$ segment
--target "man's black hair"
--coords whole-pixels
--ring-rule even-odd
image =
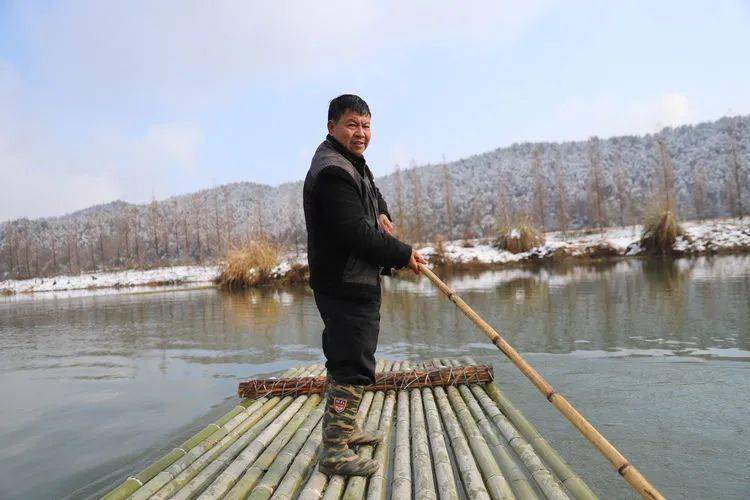
[[[344,94],[332,99],[329,104],[328,115],[328,120],[336,122],[348,110],[352,111],[360,115],[372,116],[368,104],[363,99],[356,95],[348,94]]]

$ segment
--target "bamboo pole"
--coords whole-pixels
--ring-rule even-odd
[[[253,489],[248,497],[252,500],[266,500],[272,496],[279,498],[276,490],[280,483],[289,475],[299,471],[298,483],[303,480],[303,471],[309,471],[309,469],[297,464],[297,457],[301,457],[300,464],[305,460],[311,461],[315,456],[318,446],[307,443],[315,442],[315,437],[319,437],[316,443],[320,443],[320,434],[319,430],[322,424],[321,419],[325,409],[325,400],[321,399],[318,405],[310,414],[286,446],[282,449],[261,480]]]
[[[506,341],[450,288],[423,264],[419,264],[420,270],[487,335],[490,340],[510,359],[560,413],[594,445],[610,462],[620,475],[644,498],[663,499],[661,493],[647,481],[645,477],[601,434],[560,394],[556,392],[544,378],[520,356],[516,350]]]
[[[477,387],[473,387],[472,390],[478,401],[502,435],[506,439],[526,468],[531,474],[534,480],[547,497],[557,498],[562,493],[555,478],[546,467],[531,445],[518,432],[512,424],[493,403],[489,396]]]
[[[251,441],[291,403],[291,398],[278,398],[274,397],[265,402],[260,410],[238,428],[234,430],[221,441],[218,445],[202,455],[172,480],[162,487],[152,498],[160,500],[165,500],[174,496],[190,497],[202,489],[222,468],[242,451],[247,445]],[[301,375],[310,373],[314,367],[304,369]]]
[[[134,476],[129,478],[119,486],[103,497],[104,500],[118,500],[126,498],[132,495],[139,489],[145,485],[167,468],[187,455],[188,451],[200,446],[206,446],[207,442],[211,440],[215,433],[238,415],[244,414],[248,416],[255,410],[250,408],[255,402],[251,400],[247,399],[240,402],[237,406],[193,436]],[[282,376],[287,377],[292,376],[301,371],[298,366],[285,372]]]
[[[297,430],[319,403],[321,399],[320,395],[316,394],[309,397],[302,407],[274,438],[261,454],[245,472],[236,483],[223,498],[230,500],[243,500],[255,486],[268,469],[274,462],[281,449],[287,444]]]
[[[458,389],[454,387],[448,387],[444,389],[447,394],[451,409],[464,432],[464,435],[482,475],[488,492],[493,499],[512,499],[516,498],[510,486],[502,472],[479,428],[472,416]]]
[[[314,429],[310,432],[306,442],[302,449],[293,458],[291,465],[281,481],[271,496],[271,500],[291,500],[300,488],[304,480],[311,472],[315,464],[319,453],[322,436],[322,419],[320,419]],[[267,498],[262,494],[262,482],[252,493],[250,498],[255,498],[255,492],[261,490],[257,498]],[[325,401],[321,401],[323,411],[325,411]]]
[[[396,399],[396,390],[390,388],[386,393],[383,407],[378,428],[383,437],[383,441],[375,447],[373,458],[380,466],[373,476],[369,478],[366,496],[367,500],[384,500],[386,495],[386,476],[388,469],[393,415]],[[396,372],[402,369],[403,362],[395,362],[391,369]]]
[[[410,450],[409,401],[409,392],[405,390],[400,390],[397,395],[397,409],[396,440],[394,458],[392,492],[392,498],[410,498],[412,494],[411,465],[410,460],[411,448]],[[405,360],[402,364],[402,369],[409,369],[409,362]]]
[[[534,427],[510,401],[495,384],[490,383],[483,386],[472,386],[471,391],[480,393],[488,405],[487,396],[491,399],[499,409],[503,417],[507,419],[514,428],[521,434],[534,450],[538,457],[546,463],[569,492],[578,500],[596,500],[596,496],[587,485],[570,467],[557,452],[538,432]],[[474,363],[473,358],[465,357],[467,363]],[[515,439],[513,443],[518,443],[519,439]],[[542,476],[538,472],[535,478]]]
[[[510,485],[516,497],[522,500],[535,500],[539,497],[528,480],[522,468],[518,466],[506,444],[497,437],[497,432],[490,422],[468,386],[459,386],[458,389],[476,424],[481,430]],[[451,363],[455,365],[460,362],[452,359]]]
[[[411,455],[413,486],[413,496],[422,500],[437,500],[437,493],[434,482],[433,467],[431,460],[430,447],[428,438],[422,390],[429,391],[429,389],[411,389],[410,394],[410,405]],[[447,459],[447,450],[444,455]]]
[[[385,398],[385,393],[382,391],[377,391],[374,396],[373,403],[367,418],[365,429],[372,432],[377,431],[384,408]],[[344,500],[357,500],[364,497],[367,478],[360,476],[351,476],[346,482],[346,486],[343,497]],[[359,447],[357,454],[361,457],[369,459],[373,459],[374,450],[372,445],[364,445]],[[389,361],[385,361],[384,371],[388,371],[393,364]]]
[[[433,391],[435,399],[453,450],[460,477],[468,497],[475,499],[490,499],[490,496],[466,438],[448,400],[445,390],[441,387],[434,387]]]
[[[223,426],[215,431],[209,438],[199,445],[191,449],[178,460],[161,472],[131,496],[131,500],[141,500],[146,499],[153,495],[166,484],[173,479],[204,454],[222,441],[234,429],[241,425],[243,421],[252,422],[262,408],[268,398],[260,398],[253,402],[245,415],[241,414],[236,417],[245,417],[230,428]]]
[[[205,500],[222,498],[229,491],[272,441],[309,400],[309,396],[301,396],[296,398],[288,397],[292,400],[287,408],[253,439],[242,451],[208,486],[198,498]]]

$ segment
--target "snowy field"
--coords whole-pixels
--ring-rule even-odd
[[[494,247],[492,239],[459,240],[443,243],[444,259],[459,264],[500,265],[534,259],[543,259],[561,255],[573,257],[591,255],[637,255],[643,252],[638,243],[642,228],[637,226],[607,228],[603,233],[584,234],[579,231],[568,233],[567,238],[560,232],[545,233],[546,244],[527,252],[515,254]],[[219,273],[219,266],[180,266],[143,270],[131,270],[90,273],[72,276],[0,281],[0,294],[10,295],[43,292],[74,292],[82,294],[139,287],[151,287],[156,289],[210,285]],[[682,224],[687,234],[687,238],[679,238],[674,247],[677,252],[685,254],[743,251],[750,249],[750,220],[719,219],[702,223],[688,222]],[[306,264],[305,253],[298,256],[288,256],[272,271],[272,275],[282,278],[295,263]],[[417,250],[429,259],[435,257],[435,247],[425,246]]]
[[[492,239],[461,240],[443,243],[444,257],[447,261],[460,264],[504,264],[534,259],[550,258],[556,255],[576,257],[591,255],[638,255],[644,252],[638,243],[642,229],[640,225],[635,226],[606,228],[603,233],[584,234],[580,231],[569,232],[567,238],[560,232],[549,232],[545,234],[545,244],[529,251],[515,254],[495,247]],[[697,254],[739,251],[750,249],[750,220],[719,219],[701,223],[687,222],[681,224],[688,237],[679,237],[674,247],[675,251],[682,254]],[[436,251],[432,245],[418,249],[424,256],[433,257]]]

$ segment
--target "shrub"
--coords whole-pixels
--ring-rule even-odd
[[[279,249],[267,240],[263,239],[234,248],[229,251],[225,260],[220,263],[220,274],[216,281],[220,287],[229,290],[239,290],[261,285],[268,283],[271,279],[271,270],[279,264]]]
[[[684,231],[677,221],[673,213],[669,210],[665,210],[660,213],[654,213],[647,217],[640,240],[640,244],[643,249],[649,252],[661,254],[665,254],[672,253],[674,244],[678,236],[685,235]]]
[[[496,246],[501,249],[514,253],[527,252],[536,247],[542,246],[545,242],[543,234],[526,219],[501,230]]]

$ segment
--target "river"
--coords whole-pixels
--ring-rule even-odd
[[[277,375],[288,367],[321,361],[320,334],[322,326],[309,288],[280,291],[265,290],[231,295],[212,289],[82,296],[21,295],[0,300],[0,498],[77,498],[100,494],[140,469],[233,406],[237,383],[245,378]],[[750,441],[750,256],[722,256],[676,260],[625,259],[588,265],[563,265],[451,274],[445,280],[562,393],[669,498],[746,498],[750,485],[748,453]],[[633,498],[628,486],[609,465],[487,340],[426,278],[388,280],[384,286],[379,354],[390,359],[422,359],[468,355],[494,365],[497,383],[601,498]]]

